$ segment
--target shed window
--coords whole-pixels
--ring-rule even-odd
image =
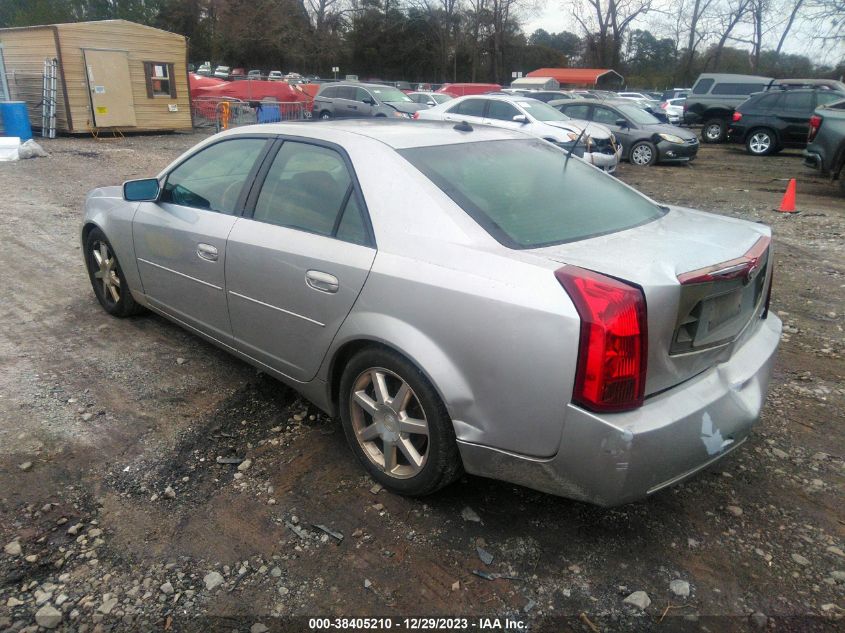
[[[159,62],[144,62],[146,85],[148,98],[153,98],[159,96],[164,96],[172,98],[176,98],[176,90],[174,74],[174,65],[171,63]]]

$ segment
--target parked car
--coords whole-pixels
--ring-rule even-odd
[[[696,134],[688,130],[661,122],[641,108],[625,100],[620,99],[613,101],[608,100],[599,102],[593,100],[555,101],[549,104],[570,117],[599,123],[611,130],[623,148],[622,159],[640,166],[649,166],[661,162],[688,162],[695,159],[699,146]]]
[[[229,78],[232,80],[242,80],[246,79],[246,69],[242,68],[232,68]]]
[[[353,84],[339,83],[331,84],[322,84],[314,100],[312,107],[313,117],[321,119],[376,117],[388,117],[409,118],[417,111],[429,106],[414,102],[410,97],[395,87],[382,84],[357,83]]]
[[[683,106],[686,98],[684,96],[679,98],[670,98],[660,103],[660,107],[666,115],[669,123],[678,124],[683,122]]]
[[[277,70],[273,70],[269,72],[267,79],[270,81],[284,81],[284,75],[281,71]]]
[[[841,193],[845,196],[845,101],[838,101],[816,109],[809,122],[808,144],[803,154],[803,161],[804,165],[820,172],[822,175],[838,181]]]
[[[641,100],[653,100],[653,98],[643,93],[637,92],[618,92],[616,93],[619,98]]]
[[[229,66],[217,66],[214,71],[213,76],[221,79],[230,79],[230,70],[231,70]]]
[[[701,138],[704,143],[717,143],[725,141],[734,109],[753,93],[764,90],[773,79],[759,76],[717,73],[704,73],[699,76],[684,104],[684,122],[691,125],[702,124]]]
[[[196,69],[196,74],[206,76],[211,76],[213,73],[212,67],[210,62],[204,62]]]
[[[86,199],[81,238],[84,260],[96,298],[107,313],[122,318],[148,308],[291,386],[341,424],[354,454],[370,475],[393,493],[428,494],[456,480],[465,471],[607,506],[637,500],[686,479],[743,445],[760,414],[781,332],[780,319],[767,309],[771,284],[770,229],[765,225],[657,203],[552,145],[518,131],[430,122],[413,125],[352,121],[326,126],[292,123],[234,128],[204,140],[153,178],[93,190]]]
[[[573,99],[576,97],[569,93],[563,91],[545,90],[538,90],[534,91],[528,91],[523,95],[547,103],[554,100],[569,99]]]
[[[252,80],[263,80],[264,76],[261,70],[257,69],[253,69],[248,71],[247,75],[247,79]]]
[[[462,97],[426,110],[422,110],[414,115],[414,119],[462,122],[487,125],[517,130],[542,138],[569,150],[589,163],[610,173],[615,171],[622,152],[613,135],[605,126],[573,120],[547,104],[520,96],[496,95],[477,95],[470,97]]]
[[[803,89],[773,90],[754,94],[736,108],[728,133],[728,139],[732,142],[745,144],[748,153],[759,156],[772,154],[788,147],[802,148],[806,146],[810,128],[809,119],[817,107],[845,99],[845,89],[841,92],[827,89]]]
[[[434,106],[454,99],[450,95],[442,93],[424,92],[411,92],[406,95],[416,103],[423,104],[429,106]]]
[[[660,102],[670,99],[685,98],[691,92],[691,88],[675,88],[673,89],[667,90],[658,96],[657,100]]]

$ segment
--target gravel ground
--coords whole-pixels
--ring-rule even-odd
[[[833,185],[804,171],[797,151],[756,159],[731,146],[705,146],[693,165],[639,169],[623,165],[618,176],[659,200],[767,223],[775,229],[776,274],[772,305],[787,326],[764,415],[746,446],[694,480],[632,505],[607,511],[495,481],[470,477],[423,501],[398,497],[376,488],[355,462],[337,425],[287,388],[156,316],[112,320],[96,304],[84,271],[77,238],[84,195],[92,187],[153,174],[202,137],[190,134],[111,139],[65,138],[42,143],[50,157],[0,165],[0,271],[0,631],[34,631],[41,627],[83,631],[160,630],[309,630],[304,616],[464,615],[510,617],[537,631],[842,631],[845,608],[845,476],[843,346],[845,204]],[[789,177],[798,177],[798,216],[773,213]]]

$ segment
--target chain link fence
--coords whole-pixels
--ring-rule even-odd
[[[246,101],[230,98],[206,97],[197,97],[191,101],[193,118],[195,127],[212,127],[218,131],[251,124],[306,120],[311,118],[310,102],[282,102],[270,99],[264,99],[260,101]]]

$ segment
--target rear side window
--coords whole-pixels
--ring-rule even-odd
[[[825,105],[839,101],[845,99],[845,95],[841,93],[833,92],[828,92],[819,91],[817,94],[818,105],[820,106]]]
[[[310,144],[289,141],[284,143],[275,158],[268,172],[254,210],[253,219],[259,221],[327,236],[334,236],[339,213],[352,191],[352,180],[343,158],[334,150]]]
[[[453,107],[449,111],[450,113],[471,116],[482,117],[484,114],[485,104],[485,100],[479,99],[469,99],[462,102]]]
[[[789,110],[800,111],[808,113],[813,110],[813,100],[812,93],[808,92],[787,92],[784,96],[784,102],[783,107]]]
[[[778,107],[782,94],[768,94],[763,96],[756,101],[756,106],[760,108],[773,109]]]
[[[538,139],[477,142],[405,149],[398,152],[415,166],[500,243],[515,249],[534,248],[585,239],[634,227],[662,216],[665,210],[646,198],[578,159],[567,160],[567,153]]]
[[[328,98],[335,98],[337,95],[337,87],[328,87],[323,90],[320,94],[320,96]]]
[[[231,215],[237,211],[237,203],[242,189],[256,160],[266,144],[266,139],[256,138],[230,139],[216,143],[198,152],[177,166],[168,176],[162,194],[161,201],[184,206],[218,212]]]
[[[357,88],[349,86],[343,86],[337,88],[337,98],[355,101],[356,89]]]
[[[596,106],[594,109],[594,115],[592,120],[599,123],[611,125],[615,125],[617,120],[624,117],[609,109],[604,107]]]
[[[760,91],[764,89],[766,84],[758,83],[719,83],[714,86],[711,94],[718,95],[748,95],[754,92]]]
[[[704,79],[700,79],[695,85],[692,90],[692,94],[706,94],[714,84],[714,79],[710,78],[706,78]]]

